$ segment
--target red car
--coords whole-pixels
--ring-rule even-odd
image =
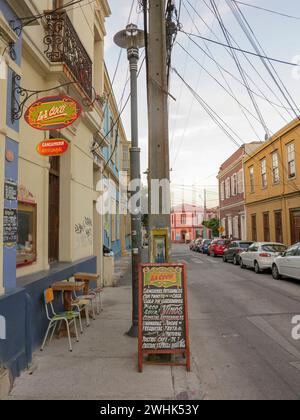
[[[213,240],[210,246],[207,254],[214,257],[223,256],[225,251],[228,247],[230,243],[230,240],[222,239],[216,239],[214,240]]]

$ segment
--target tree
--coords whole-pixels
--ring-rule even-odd
[[[212,219],[204,221],[203,221],[202,225],[206,227],[212,231],[212,233],[213,237],[217,237],[221,234],[219,234],[220,220],[217,218],[212,218]]]

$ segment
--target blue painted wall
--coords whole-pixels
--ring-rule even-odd
[[[16,246],[8,247],[4,246],[3,251],[3,271],[4,287],[6,291],[13,290],[16,286]],[[18,143],[11,139],[7,138],[6,141],[6,149],[13,151],[15,158],[13,162],[5,161],[5,180],[13,181],[18,183],[18,160],[19,148]],[[4,200],[4,208],[17,209],[18,205],[17,200],[13,201]]]
[[[0,340],[0,362],[9,368],[14,378],[18,376],[28,365],[32,359],[32,353],[35,349],[39,348],[41,344],[48,325],[43,299],[43,292],[53,283],[70,277],[77,272],[91,272],[96,273],[96,258],[94,257],[72,264],[67,263],[58,265],[56,269],[49,271],[34,274],[17,280],[19,288],[0,297],[0,315],[4,316],[6,320],[6,340]],[[54,307],[58,312],[63,310],[61,295],[57,293],[55,297]]]

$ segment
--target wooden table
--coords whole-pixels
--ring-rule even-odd
[[[86,273],[75,273],[74,276],[76,282],[84,282],[85,284],[85,286],[83,290],[84,294],[84,295],[88,295],[90,290],[90,282],[92,281],[96,281],[100,278],[100,274]]]
[[[53,290],[54,291],[63,293],[64,305],[65,312],[66,311],[72,311],[72,292],[76,292],[84,290],[86,283],[84,282],[74,282],[62,281],[56,283],[51,286]]]

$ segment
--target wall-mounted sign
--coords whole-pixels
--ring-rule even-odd
[[[61,155],[67,151],[69,146],[68,142],[64,139],[50,139],[39,143],[37,147],[37,151],[40,155],[45,156],[57,156]]]
[[[3,233],[3,244],[8,247],[15,246],[17,242],[17,232],[18,228],[17,217],[17,209],[11,209],[5,208],[4,211]]]
[[[181,355],[185,356],[184,361],[180,362],[174,361],[169,364],[176,365],[185,365],[188,371],[190,370],[190,353],[188,323],[186,272],[186,268],[184,264],[169,264],[144,264],[140,266],[139,279],[139,371],[142,371],[144,361],[144,356],[151,354],[168,354]]]
[[[5,157],[8,162],[13,162],[15,158],[14,152],[12,150],[8,149],[7,149],[5,153]]]
[[[18,197],[18,187],[16,182],[8,180],[6,180],[4,186],[4,199],[10,201],[16,201]]]
[[[79,117],[81,115],[82,109],[81,105],[76,101],[69,97],[65,96],[57,96],[55,97],[48,97],[38,100],[29,107],[25,115],[25,119],[28,124],[35,129],[48,131],[49,130],[60,130],[74,123]]]

